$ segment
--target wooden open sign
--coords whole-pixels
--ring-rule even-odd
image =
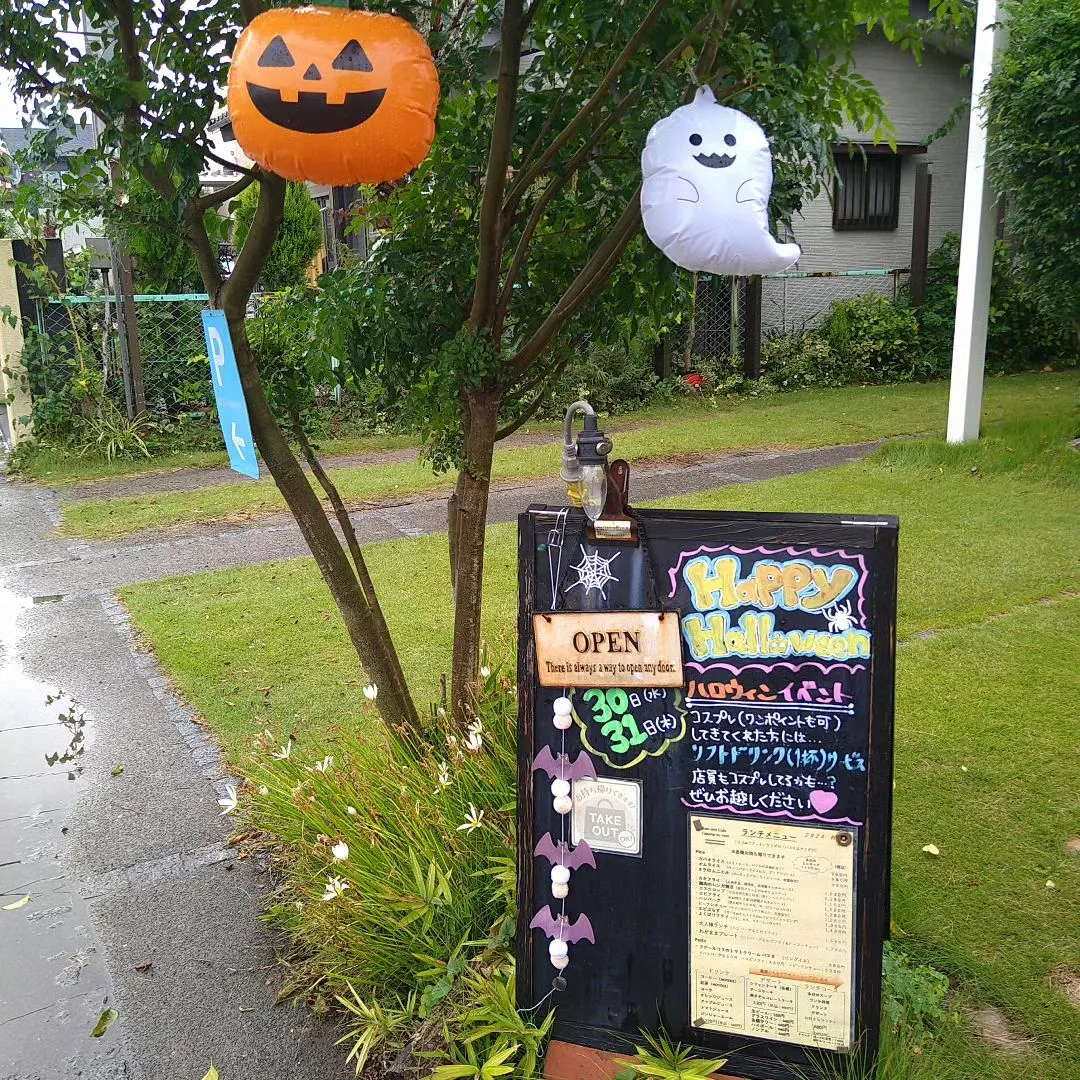
[[[679,624],[676,614],[653,611],[609,611],[605,612],[556,612],[534,615],[533,626],[540,685],[574,687],[678,687],[684,684]]]

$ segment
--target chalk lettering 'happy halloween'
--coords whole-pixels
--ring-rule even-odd
[[[735,555],[701,556],[689,559],[682,571],[695,611],[682,617],[682,632],[692,658],[697,661],[734,657],[756,658],[802,656],[836,660],[869,659],[871,635],[852,617],[844,629],[834,632],[836,608],[858,583],[859,571],[844,563],[820,563],[804,557],[781,562],[759,558],[743,576],[741,560]],[[774,612],[801,612],[822,617],[830,629],[811,627],[778,631]],[[758,609],[745,611],[732,626],[733,613],[740,608]]]

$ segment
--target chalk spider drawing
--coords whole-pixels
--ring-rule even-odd
[[[850,602],[844,604],[836,603],[830,608],[824,609],[822,613],[826,616],[830,632],[841,633],[858,626],[858,621],[853,615]]]
[[[590,554],[585,551],[584,546],[580,545],[582,560],[578,565],[571,564],[571,569],[578,572],[578,580],[567,586],[566,593],[578,586],[582,586],[587,593],[595,590],[600,592],[602,598],[606,600],[605,586],[610,582],[618,582],[618,578],[610,572],[610,565],[621,552],[617,552],[605,560],[597,553]]]

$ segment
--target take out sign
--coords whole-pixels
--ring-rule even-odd
[[[681,642],[678,617],[675,613],[628,611],[624,612],[573,612],[534,614],[533,623],[540,686],[564,687],[678,687],[683,685]]]

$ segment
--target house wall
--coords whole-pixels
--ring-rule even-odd
[[[935,248],[945,233],[960,230],[967,145],[967,110],[949,133],[931,144],[926,154],[905,156],[902,161],[898,228],[887,231],[837,231],[832,228],[831,192],[820,194],[793,222],[795,237],[804,253],[794,270],[807,271],[898,268],[910,266],[915,173],[918,162],[929,163],[933,175],[929,248]],[[898,143],[921,143],[946,122],[956,104],[970,95],[970,80],[961,77],[964,58],[926,48],[921,64],[879,36],[869,36],[854,49],[859,72],[873,82],[884,99]],[[765,280],[763,291],[763,323],[767,329],[791,328],[825,313],[832,300],[874,289],[892,296],[892,279],[855,279]],[[855,128],[844,129],[842,137],[866,141]]]
[[[25,370],[22,365],[22,353],[24,342],[21,328],[22,320],[16,318],[14,326],[4,319],[0,319],[0,411],[0,439],[11,446],[34,433],[30,424],[31,402],[24,385]],[[17,280],[12,240],[0,238],[0,308],[7,307],[11,312],[20,313],[20,298]]]

